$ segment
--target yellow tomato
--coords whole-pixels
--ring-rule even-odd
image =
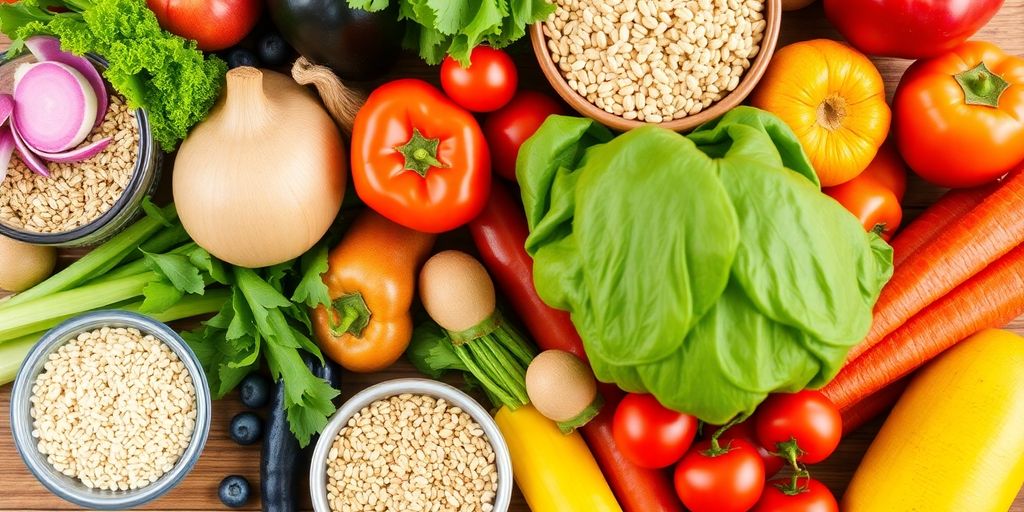
[[[810,159],[823,186],[837,185],[855,177],[868,166],[889,132],[891,113],[885,99],[884,85],[881,76],[869,59],[852,48],[831,40],[820,39],[792,44],[776,52],[763,78],[752,96],[751,103],[778,116],[793,129]]]

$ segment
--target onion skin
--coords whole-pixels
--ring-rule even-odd
[[[56,261],[56,249],[52,247],[30,245],[0,235],[0,292],[20,292],[32,287],[48,277],[52,274]]]
[[[10,160],[16,148],[13,134],[8,126],[2,126],[0,129],[0,183],[6,178],[9,170]]]
[[[24,141],[18,132],[16,121],[12,118],[9,124],[11,133],[19,156],[24,164],[32,171],[45,177],[49,177],[49,170],[47,166]]]
[[[312,247],[327,231],[340,209],[346,182],[346,157],[343,142],[336,126],[319,102],[311,93],[288,77],[276,72],[240,66],[227,74],[227,86],[206,120],[197,125],[181,145],[176,158],[173,177],[173,191],[180,219],[193,240],[216,257],[234,265],[251,268],[270,266],[296,258]]]
[[[59,153],[48,153],[29,148],[38,156],[46,161],[58,163],[73,163],[82,161],[93,157],[101,152],[108,146],[112,139],[108,137],[89,144]]]
[[[104,81],[99,72],[87,58],[61,50],[59,39],[49,36],[33,36],[24,41],[25,46],[38,61],[52,61],[64,64],[74,69],[83,75],[93,89],[97,99],[97,109],[94,127],[101,126],[107,110],[109,99]]]

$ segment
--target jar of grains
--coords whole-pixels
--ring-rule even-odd
[[[95,245],[112,236],[132,222],[141,211],[142,200],[158,185],[162,154],[153,140],[145,110],[129,108],[123,98],[109,89],[110,98],[109,107],[103,120],[87,137],[85,144],[109,137],[112,142],[99,153],[85,160],[72,163],[47,163],[49,177],[34,173],[20,159],[17,151],[11,156],[6,177],[0,180],[0,235],[32,244],[65,247]],[[19,65],[37,61],[31,54],[0,62],[0,93],[12,93],[14,74]],[[106,66],[105,60],[89,55],[89,60],[102,71]]]

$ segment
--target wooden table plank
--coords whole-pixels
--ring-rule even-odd
[[[243,408],[233,395],[214,404],[214,420],[207,446],[197,466],[178,488],[144,509],[169,512],[226,510],[217,499],[217,486],[223,477],[230,474],[245,475],[257,490],[259,483],[259,446],[239,447],[227,437],[227,423]],[[0,487],[0,510],[78,510],[74,506],[55,498],[32,477],[17,455],[10,437],[9,418],[10,385],[0,388]],[[814,467],[814,475],[825,483],[839,496],[845,488],[863,454],[881,425],[882,420],[876,420],[846,437],[834,455],[827,461]],[[1024,34],[1019,30],[1024,22],[1024,0],[1008,0],[999,14],[976,37],[1000,44],[1008,52],[1024,55]],[[819,2],[816,6],[785,15],[779,44],[820,37],[839,39],[838,35],[825,19]],[[347,398],[369,385],[386,379],[419,375],[404,360],[385,372],[370,375],[345,373],[342,398]],[[943,192],[912,177],[905,204],[906,218],[912,218]],[[546,87],[526,43],[511,48],[520,67],[521,83],[528,88],[541,89]],[[910,61],[884,58],[874,60],[884,77],[890,98],[900,76]],[[404,56],[393,76],[415,76],[436,82],[436,69],[426,67],[414,56]],[[512,511],[523,512],[528,509],[517,492]],[[1015,502],[1010,512],[1024,512],[1024,491]],[[1007,327],[1024,335],[1024,316]],[[67,262],[81,255],[80,251],[62,252],[62,262]],[[254,500],[240,510],[259,510],[259,504]]]

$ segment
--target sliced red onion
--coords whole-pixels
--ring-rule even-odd
[[[50,176],[48,167],[25,143],[19,133],[17,123],[12,117],[10,128],[10,132],[14,141],[18,154],[21,159],[29,169],[36,173],[46,177]]]
[[[67,65],[58,62],[47,61],[31,64],[23,64],[16,70],[13,97],[14,103],[13,118],[17,120],[17,135],[29,146],[37,150],[49,153],[57,153],[69,150],[83,142],[93,128],[97,106],[96,94],[81,73]]]
[[[98,141],[63,152],[59,153],[47,153],[30,148],[37,156],[46,161],[58,163],[73,163],[88,159],[100,153],[108,146],[112,139],[108,137]]]
[[[15,142],[9,126],[0,127],[0,182],[2,182],[7,176],[11,158],[15,149]]]
[[[24,41],[26,47],[35,57],[39,61],[55,61],[69,66],[83,75],[93,89],[97,99],[97,109],[94,127],[101,124],[107,111],[109,99],[105,83],[98,70],[87,58],[63,51],[57,38],[48,36],[33,36]]]
[[[7,94],[0,94],[0,126],[7,122],[13,112],[14,104],[12,95]]]

